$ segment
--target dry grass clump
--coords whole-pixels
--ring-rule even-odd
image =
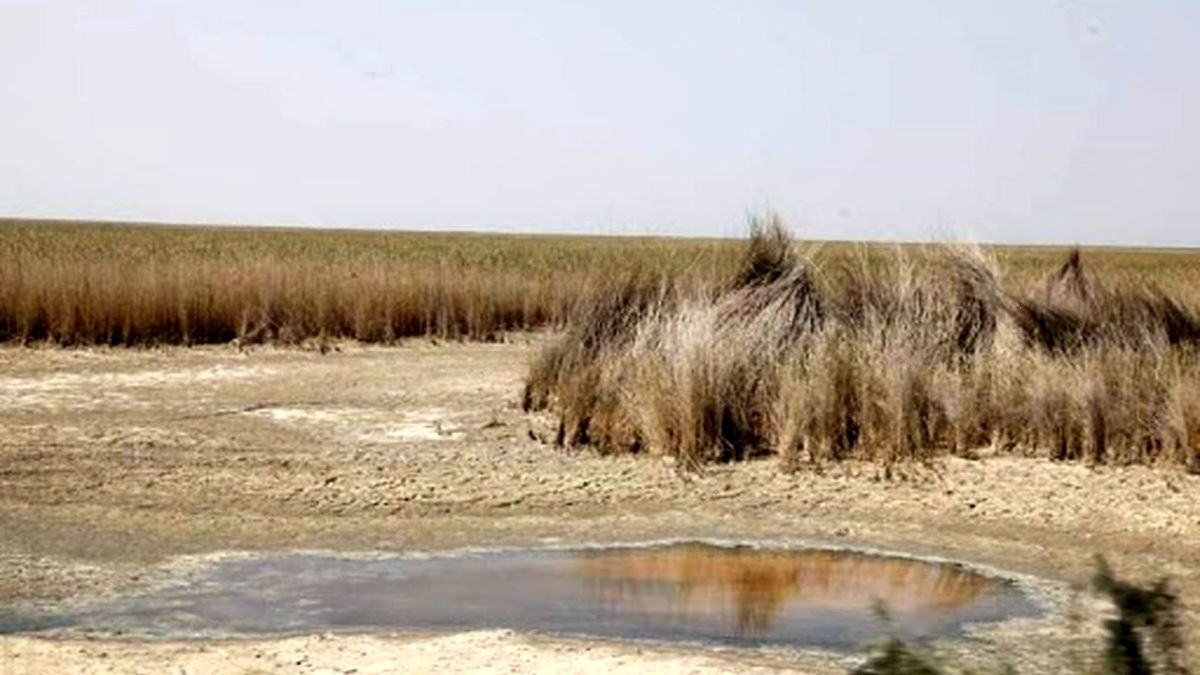
[[[526,397],[527,408],[553,408],[563,422],[559,442],[610,451],[649,451],[676,457],[687,467],[777,453],[790,466],[855,458],[885,462],[929,459],[943,453],[970,455],[983,448],[1098,463],[1171,463],[1195,466],[1200,460],[1200,364],[1195,347],[1196,312],[1190,305],[1147,284],[1105,283],[1086,274],[1077,251],[1034,292],[1032,283],[1006,286],[1000,266],[982,249],[957,247],[883,251],[864,249],[855,254],[822,259],[813,250],[801,255],[776,219],[753,222],[743,263],[724,284],[701,291],[675,285],[669,292],[637,293],[614,287],[574,317],[563,339],[551,344],[532,367]]]
[[[617,390],[609,380],[614,375],[606,367],[617,353],[627,348],[634,338],[639,325],[648,312],[672,305],[675,291],[670,279],[652,272],[632,271],[613,279],[599,280],[580,298],[573,310],[577,319],[568,326],[566,336],[546,347],[528,373],[522,399],[525,411],[545,408],[553,395],[559,403],[563,414],[558,434],[560,443],[567,438],[573,446],[592,443],[591,424],[593,417],[614,411],[618,402],[613,396]],[[598,430],[611,436],[620,433],[616,420],[608,424],[598,425]]]
[[[1087,274],[1083,266],[1080,251],[1075,248],[1055,273],[1048,278],[1041,294],[1014,294],[1009,298],[1010,312],[1027,343],[1053,351],[1069,352],[1090,346],[1118,345],[1134,349],[1163,342],[1173,346],[1200,346],[1200,315],[1153,285],[1145,283],[1106,283]]]
[[[801,337],[823,323],[824,310],[808,265],[792,254],[790,241],[777,225],[756,225],[754,245],[732,283],[716,288],[645,283],[637,277],[604,287],[583,304],[562,340],[550,345],[531,367],[524,399],[527,410],[553,406],[560,413],[559,441],[572,445],[592,445],[604,451],[640,451],[644,445],[663,449],[689,463],[746,458],[769,450],[766,419],[773,413],[767,404],[777,385],[775,362]]]
[[[688,299],[677,311],[653,312],[642,324],[633,343],[609,368],[617,375],[610,380],[621,387],[618,396],[622,412],[629,411],[633,428],[640,432],[635,438],[691,463],[742,459],[769,451],[766,420],[771,412],[767,405],[777,384],[774,363],[796,335],[795,308],[784,302],[762,302],[760,287],[735,291],[718,298]],[[762,303],[752,316],[746,316],[743,303]]]

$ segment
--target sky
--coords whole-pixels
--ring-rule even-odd
[[[773,210],[805,238],[1108,244],[1200,245],[1200,2],[1055,0],[822,2],[753,0],[543,2],[367,1],[320,2],[0,0],[0,215],[184,222],[278,224],[416,229],[731,236],[743,234],[748,214]]]

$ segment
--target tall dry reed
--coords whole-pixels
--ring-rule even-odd
[[[293,343],[313,339],[353,339],[381,343],[412,335],[489,340],[509,331],[562,325],[581,297],[600,280],[640,269],[654,269],[664,276],[694,279],[698,285],[734,259],[728,242],[586,237],[549,237],[461,234],[144,226],[46,222],[0,221],[0,341],[45,342],[62,345],[139,345],[216,343],[233,341]]]
[[[654,293],[633,294],[619,288],[600,288],[578,307],[564,336],[547,347],[527,378],[527,408],[553,408],[563,422],[562,442],[614,451],[647,451],[674,456],[689,466],[777,453],[789,466],[854,458],[882,461],[925,460],[947,453],[971,455],[983,449],[1102,463],[1175,463],[1200,469],[1200,320],[1192,300],[1174,296],[1145,280],[1109,278],[1089,273],[1077,251],[1040,281],[1009,282],[995,256],[978,248],[945,246],[920,249],[864,249],[832,258],[798,250],[776,219],[755,221],[741,267],[730,271],[727,282],[702,290],[661,282]]]

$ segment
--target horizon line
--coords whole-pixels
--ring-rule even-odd
[[[706,235],[664,234],[647,231],[641,233],[617,232],[548,231],[541,229],[515,230],[513,226],[473,227],[447,229],[437,226],[430,228],[424,227],[350,224],[290,223],[269,222],[257,223],[234,221],[183,221],[0,215],[0,225],[38,224],[112,227],[250,230],[373,233],[384,234],[479,235],[548,238],[558,237],[584,238],[734,241],[745,239],[749,232],[739,235],[710,234]],[[797,242],[840,244],[883,244],[906,245],[968,244],[993,247],[1171,250],[1200,252],[1200,244],[1126,243],[1107,242],[1089,243],[1079,241],[1065,242],[984,241],[964,238],[894,239],[864,237],[858,238],[808,238],[785,224],[786,228]]]

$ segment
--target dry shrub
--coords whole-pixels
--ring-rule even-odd
[[[1101,669],[1103,673],[1114,675],[1132,675],[1158,673],[1169,675],[1185,675],[1189,673],[1187,649],[1184,639],[1184,627],[1181,603],[1168,578],[1164,577],[1149,585],[1140,586],[1117,578],[1104,558],[1097,555],[1092,582],[1092,589],[1108,597],[1115,611],[1115,616],[1104,621],[1106,637]]]
[[[1200,464],[1195,451],[1200,438],[1200,371],[1192,344],[1196,313],[1181,301],[1146,285],[1103,283],[1086,274],[1078,251],[1050,276],[1039,294],[1004,287],[998,264],[979,248],[949,247],[885,254],[866,250],[819,264],[814,254],[800,255],[776,218],[755,220],[742,264],[725,284],[706,292],[676,287],[670,294],[638,294],[611,288],[578,312],[562,340],[549,346],[531,370],[526,399],[530,408],[549,404],[562,417],[564,442],[615,451],[644,449],[677,457],[688,467],[778,453],[789,466],[857,458],[882,462],[925,461],[945,452],[971,455],[980,448],[1040,455],[1067,462]]]

